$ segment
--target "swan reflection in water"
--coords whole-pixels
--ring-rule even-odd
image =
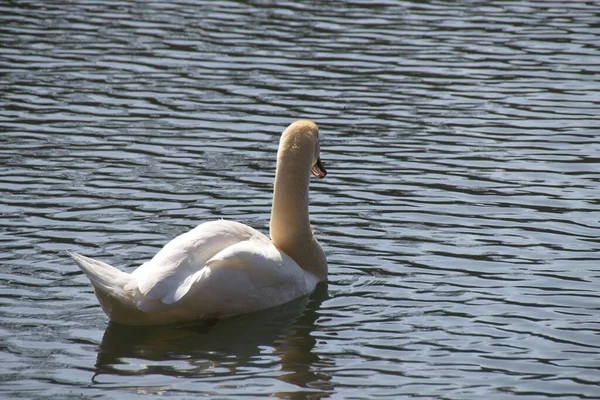
[[[333,391],[331,377],[319,369],[334,365],[331,361],[324,359],[313,352],[316,341],[313,335],[320,305],[327,297],[326,284],[320,284],[312,294],[275,308],[201,324],[184,324],[150,327],[146,326],[138,327],[110,323],[105,331],[97,358],[95,373],[92,379],[94,384],[109,384],[106,376],[138,376],[159,374],[193,379],[201,385],[197,378],[211,378],[211,385],[220,377],[225,384],[228,379],[235,378],[238,370],[273,368],[273,356],[277,357],[280,368],[277,379],[296,386],[311,394],[311,398],[325,397]],[[289,397],[287,393],[272,393],[276,397]],[[145,391],[143,387],[139,387],[140,391]]]

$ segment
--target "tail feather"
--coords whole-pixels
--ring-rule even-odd
[[[70,256],[90,280],[95,289],[108,297],[124,299],[128,297],[127,293],[123,288],[131,279],[130,275],[115,268],[103,262],[86,257],[73,252],[67,252]]]
[[[173,309],[165,310],[165,304],[156,299],[146,298],[137,290],[134,277],[103,262],[71,252],[67,252],[70,256],[91,281],[96,295],[103,310],[112,321],[129,325],[145,325],[162,324],[192,319],[187,310],[183,309]],[[127,285],[128,290],[124,289]],[[142,296],[141,300],[138,296]]]

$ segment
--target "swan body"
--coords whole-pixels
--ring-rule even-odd
[[[308,214],[308,185],[311,172],[321,178],[326,174],[319,157],[318,126],[312,122],[301,120],[292,124],[283,132],[279,148],[270,228],[271,238],[242,223],[222,220],[206,222],[170,241],[149,261],[143,264],[131,273],[125,273],[105,263],[74,253],[68,253],[90,280],[102,307],[111,320],[128,325],[147,325],[225,317],[273,307],[310,293],[314,290],[318,282],[326,279],[327,271],[326,259],[322,248],[314,237]]]

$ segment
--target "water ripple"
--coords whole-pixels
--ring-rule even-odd
[[[0,260],[0,361],[5,398],[57,396],[131,397],[148,394],[184,398],[195,395],[224,398],[254,397],[309,398],[399,397],[598,398],[600,391],[599,297],[600,205],[598,200],[600,100],[600,13],[594,2],[478,2],[348,1],[329,3],[306,1],[127,2],[101,1],[59,3],[18,1],[0,5],[0,88],[0,188]],[[331,264],[328,296],[322,288],[313,296],[273,312],[219,322],[216,326],[139,329],[108,325],[84,276],[67,260],[64,250],[77,250],[128,270],[151,257],[166,241],[207,219],[235,219],[267,231],[277,142],[281,129],[295,118],[313,118],[319,123],[323,137],[322,152],[330,175],[311,186],[311,218]]]

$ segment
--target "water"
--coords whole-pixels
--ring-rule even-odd
[[[596,2],[412,2],[406,1],[358,2],[120,2],[100,1],[13,1],[0,4],[1,131],[0,164],[0,371],[2,398],[182,398],[403,398],[600,398],[600,139],[600,8]],[[283,128],[297,118],[312,118],[321,126],[322,154],[330,175],[311,184],[311,218],[330,263],[329,284],[310,297],[275,310],[218,322],[214,325],[135,329],[108,324],[85,278],[64,252],[74,250],[128,270],[150,258],[165,242],[201,222],[224,217],[267,231],[277,139]]]

